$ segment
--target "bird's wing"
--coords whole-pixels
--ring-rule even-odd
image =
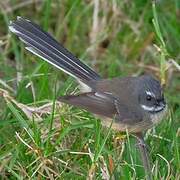
[[[113,98],[110,98],[104,94],[89,92],[90,93],[79,94],[81,95],[76,95],[64,96],[59,98],[60,101],[77,107],[81,108],[93,113],[101,116],[102,118],[102,124],[108,127],[112,125],[112,128],[119,131],[125,131],[127,130],[131,132],[140,132],[147,129],[151,125],[149,121],[144,121],[141,116],[138,115],[130,109],[128,108],[123,104],[121,104]]]
[[[101,94],[94,92],[88,92],[90,93],[85,93],[77,95],[73,95],[65,96],[59,98],[60,101],[74,106],[82,108],[95,114],[108,117],[113,118],[117,112],[114,104],[114,100],[103,94]]]

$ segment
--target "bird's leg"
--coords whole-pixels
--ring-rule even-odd
[[[119,110],[118,104],[118,100],[115,99],[114,102],[116,110],[119,116],[121,115],[120,111]]]
[[[142,160],[146,175],[147,180],[152,180],[151,164],[150,163],[149,156],[147,150],[146,144],[145,143],[144,138],[142,133],[136,133],[137,146],[138,146],[141,156]]]

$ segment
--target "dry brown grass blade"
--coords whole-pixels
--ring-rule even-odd
[[[22,110],[26,116],[30,119],[40,120],[41,122],[42,118],[40,118],[44,115],[46,115],[51,114],[53,105],[53,102],[49,102],[41,106],[37,107],[33,106],[29,106],[25,104],[21,103],[17,101],[11,96],[7,90],[0,88],[0,96],[2,96],[5,100],[7,102],[11,102],[16,105],[20,110],[21,108],[21,112]],[[61,103],[57,101],[55,105],[55,109],[59,109],[62,105]]]
[[[110,176],[107,164],[106,163],[103,156],[100,157],[101,164],[101,168],[100,166],[102,177],[103,180],[109,180],[110,178]]]
[[[11,1],[4,1],[0,2],[0,6],[2,10],[3,8],[4,13],[12,13],[12,12],[22,8],[26,8],[24,7],[29,6],[36,3],[37,4],[43,1],[41,0],[26,0],[21,2],[14,4],[16,5],[12,5]]]

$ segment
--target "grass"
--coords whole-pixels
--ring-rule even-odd
[[[24,50],[24,46],[13,36],[8,33],[8,21],[15,19],[17,15],[29,18],[36,22],[51,33],[71,51],[98,72],[105,78],[118,76],[137,75],[148,73],[153,74],[166,84],[165,92],[169,107],[169,115],[157,126],[147,132],[145,138],[149,148],[150,158],[153,165],[153,173],[154,179],[180,179],[179,168],[180,161],[179,146],[179,120],[180,114],[179,99],[180,81],[178,69],[167,62],[171,57],[179,64],[180,50],[180,24],[179,20],[180,12],[180,5],[178,1],[158,1],[154,7],[150,1],[100,1],[99,6],[92,3],[97,1],[82,1],[78,0],[60,1],[45,0],[40,2],[30,1],[23,3],[16,1],[0,3],[1,10],[0,15],[0,96],[1,100],[0,109],[0,179],[86,179],[87,177],[97,179],[144,179],[145,175],[137,148],[133,137],[101,126],[100,120],[87,112],[79,109],[55,102],[58,96],[77,92],[77,85],[72,78],[61,72]],[[95,14],[94,10],[98,10],[98,19]]]

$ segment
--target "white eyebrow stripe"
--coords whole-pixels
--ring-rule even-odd
[[[155,98],[155,94],[154,93],[149,91],[145,91],[147,95],[149,95]]]

